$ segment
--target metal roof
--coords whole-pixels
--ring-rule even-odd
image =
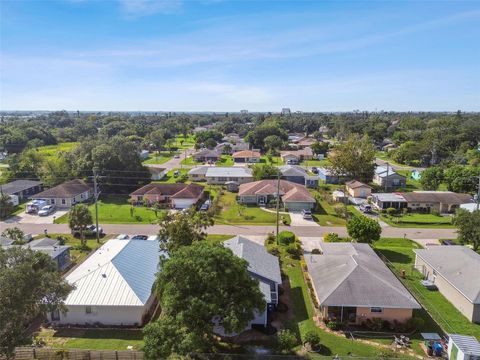
[[[449,336],[453,343],[455,343],[457,346],[464,354],[469,355],[476,356],[480,356],[480,344],[474,336],[470,336],[455,334],[449,334]]]
[[[251,170],[244,167],[219,167],[213,166],[208,168],[206,173],[206,177],[253,177]]]
[[[401,202],[405,203],[407,202],[404,197],[400,194],[396,193],[372,193],[372,198],[377,199],[382,202]]]
[[[66,305],[124,306],[143,306],[150,296],[159,264],[159,246],[158,241],[138,240],[121,240],[113,239],[103,245],[66,277],[67,281],[77,287],[70,293],[65,302]]]

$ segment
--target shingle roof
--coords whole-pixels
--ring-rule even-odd
[[[261,155],[259,152],[250,150],[244,150],[240,151],[233,153],[232,157],[235,158],[247,158],[260,157]]]
[[[224,246],[230,249],[237,256],[246,260],[249,264],[248,269],[250,272],[279,284],[282,282],[278,257],[268,253],[265,247],[241,236],[237,236],[224,242]]]
[[[313,156],[313,152],[311,148],[309,147],[305,147],[307,148],[297,150],[293,150],[281,151],[281,157],[284,157],[289,155],[292,156],[300,157],[303,156]]]
[[[424,202],[433,203],[437,203],[459,205],[461,204],[473,202],[472,196],[468,194],[456,193],[448,191],[415,191],[413,192],[403,193],[403,197],[409,202],[415,202],[426,203]]]
[[[220,157],[221,155],[218,151],[214,150],[207,149],[203,149],[193,154],[193,157]]]
[[[232,167],[219,167],[213,166],[208,168],[206,173],[206,177],[246,177],[250,178],[253,177],[251,170],[247,168],[243,167],[236,167],[238,166]]]
[[[284,165],[279,167],[280,173],[284,176],[303,176],[303,177],[307,175],[307,172],[301,167],[297,165]]]
[[[374,252],[368,244],[352,243],[321,243],[322,255],[306,255],[305,260],[320,304],[328,306],[347,306],[368,307],[401,308],[415,309],[421,307],[418,303]]]
[[[86,184],[83,180],[79,179],[74,179],[76,180],[71,180],[46,190],[30,197],[34,199],[37,198],[68,198],[73,197],[91,190],[90,186]]]
[[[6,184],[0,185],[1,190],[3,193],[11,195],[31,188],[33,187],[42,185],[42,182],[38,181],[28,180],[16,180]]]
[[[171,183],[150,183],[138,189],[129,195],[132,196],[140,196],[149,194],[153,194],[169,196],[173,198],[187,198],[192,199],[199,197],[203,191],[203,187],[197,184]]]
[[[371,188],[370,186],[361,182],[356,180],[352,180],[345,183],[346,186],[352,189],[355,189],[361,187],[366,187]]]
[[[426,249],[420,249],[414,250],[417,256],[421,258],[433,268],[438,274],[444,278],[470,301],[475,304],[480,304],[480,272],[480,255],[469,248],[464,246],[433,246]]]
[[[305,186],[285,180],[279,180],[279,187],[280,193],[283,202],[315,202],[315,200]],[[277,193],[277,180],[269,180],[267,179],[244,184],[240,184],[238,196],[261,195],[272,195]]]
[[[41,238],[43,239],[34,240],[22,246],[28,248],[34,251],[39,251],[44,253],[48,255],[53,259],[54,259],[67,250],[71,248],[69,247],[71,246],[59,245],[59,241],[54,239],[48,238]]]
[[[0,236],[0,246],[3,247],[7,247],[11,246],[14,242],[15,241],[11,239],[3,236]]]
[[[159,246],[158,241],[130,240],[109,240],[65,278],[68,282],[75,285],[76,289],[71,292],[65,301],[66,305],[127,306],[144,306],[151,294],[159,263]]]
[[[464,354],[476,357],[480,357],[480,344],[477,339],[473,336],[462,335],[456,334],[448,334],[449,337],[457,346]]]

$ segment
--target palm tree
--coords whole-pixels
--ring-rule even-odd
[[[93,222],[92,216],[87,206],[83,204],[78,204],[73,207],[70,211],[68,217],[68,223],[71,230],[78,229],[80,234],[81,242],[82,247],[86,246],[85,233],[86,227]]]

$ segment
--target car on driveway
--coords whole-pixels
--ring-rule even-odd
[[[311,210],[304,210],[306,209],[302,210],[302,215],[303,219],[310,220],[313,218],[312,215],[312,214]]]
[[[38,211],[38,215],[41,216],[47,216],[51,214],[55,211],[55,205],[51,204],[53,205],[48,205],[43,207]]]
[[[360,211],[363,211],[361,212],[369,214],[373,213],[371,205],[365,204],[363,204],[359,206]]]

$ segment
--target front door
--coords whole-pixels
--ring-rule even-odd
[[[263,195],[262,195],[258,197],[258,204],[261,205],[265,205],[266,203],[266,197]]]

